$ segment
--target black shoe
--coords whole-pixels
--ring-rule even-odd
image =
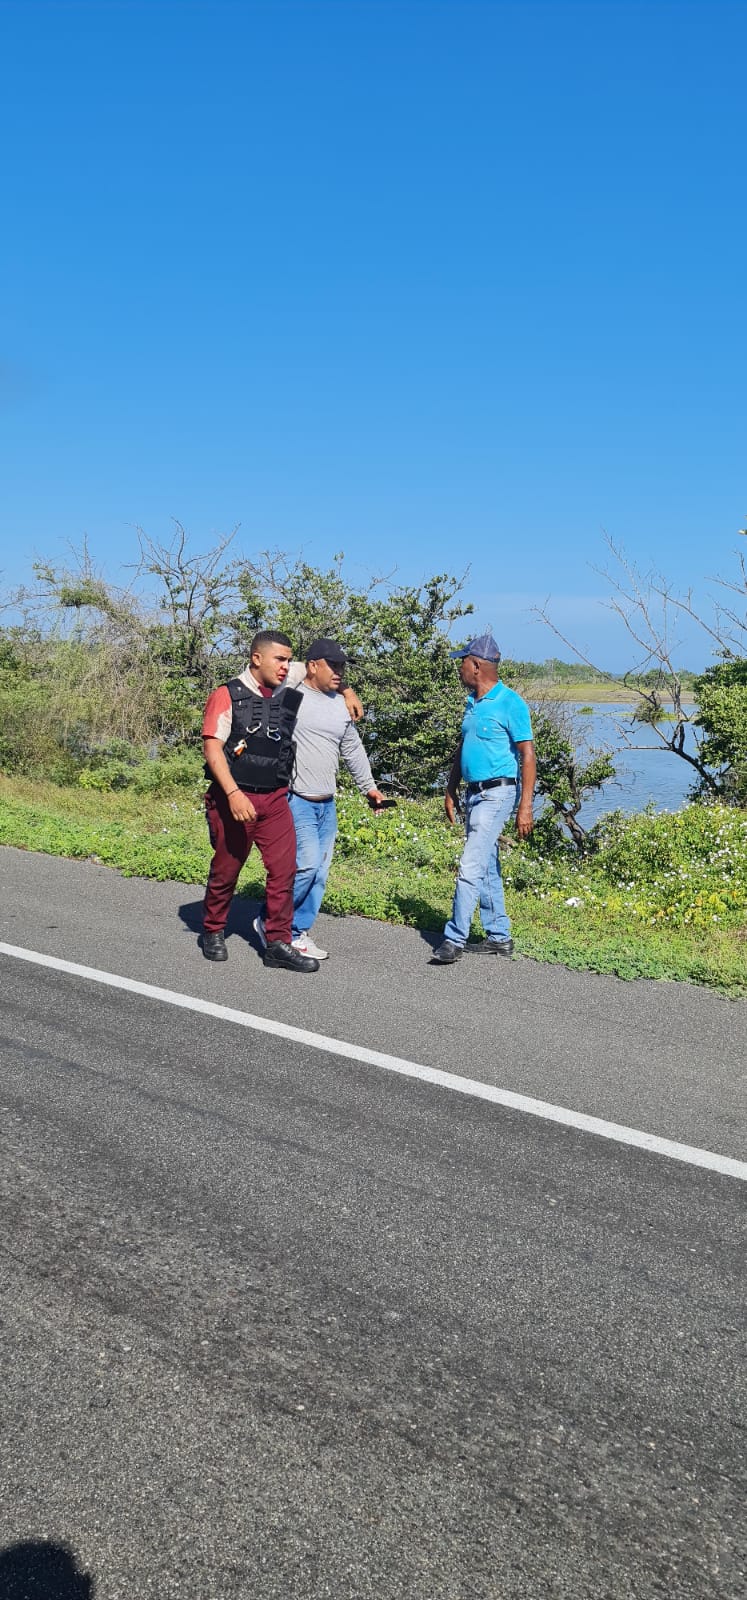
[[[317,972],[320,964],[317,959],[304,955],[290,944],[280,941],[268,942],[263,954],[263,961],[265,966],[283,968],[298,972]]]
[[[485,942],[484,947],[484,951],[489,954],[507,957],[511,957],[514,949],[513,939],[500,940],[490,937]]]
[[[202,936],[202,947],[205,958],[211,961],[223,962],[229,959],[223,932],[204,932]]]
[[[431,964],[450,964],[455,962],[461,958],[463,954],[463,948],[448,939],[444,939],[440,946],[435,950],[431,959]]]

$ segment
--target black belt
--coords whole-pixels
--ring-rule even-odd
[[[250,787],[243,785],[236,785],[241,792],[250,796],[254,794],[271,794],[287,790],[287,785],[281,784],[268,787]]]
[[[498,786],[515,786],[517,781],[515,777],[508,777],[502,776],[467,784],[467,793],[472,794],[482,792]]]
[[[304,801],[311,804],[317,804],[328,803],[335,798],[334,794],[316,797],[313,797],[299,794],[297,791],[291,791],[291,795]]]

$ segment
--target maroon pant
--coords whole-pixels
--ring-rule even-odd
[[[218,785],[212,784],[207,792],[205,802],[208,825],[213,852],[204,901],[203,926],[205,932],[223,932],[231,901],[239,875],[253,844],[257,845],[267,873],[265,930],[268,942],[279,941],[290,943],[293,911],[293,888],[296,866],[296,836],[286,788],[268,794],[246,793],[257,813],[254,822],[238,822],[231,815],[227,798]]]

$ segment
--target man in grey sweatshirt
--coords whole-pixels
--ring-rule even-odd
[[[294,886],[292,945],[303,954],[322,960],[328,955],[309,936],[323,899],[337,831],[337,817],[335,799],[340,757],[344,762],[361,792],[376,805],[385,800],[375,784],[368,758],[339,687],[347,657],[341,646],[333,639],[323,638],[313,641],[306,656],[306,675],[299,687],[304,697],[296,720],[296,770],[290,800],[297,838],[297,865]],[[264,930],[261,916],[254,921],[257,934],[263,940]]]

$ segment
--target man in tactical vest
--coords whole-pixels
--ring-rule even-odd
[[[317,972],[320,962],[292,946],[293,886],[296,867],[296,834],[287,796],[295,761],[294,729],[302,695],[286,685],[292,654],[291,641],[282,633],[269,630],[258,633],[251,643],[249,666],[236,678],[212,692],[206,704],[202,730],[206,767],[212,779],[206,798],[206,811],[213,854],[204,901],[202,949],[208,961],[227,960],[224,929],[239,873],[255,842],[267,871],[264,965],[299,972]]]

